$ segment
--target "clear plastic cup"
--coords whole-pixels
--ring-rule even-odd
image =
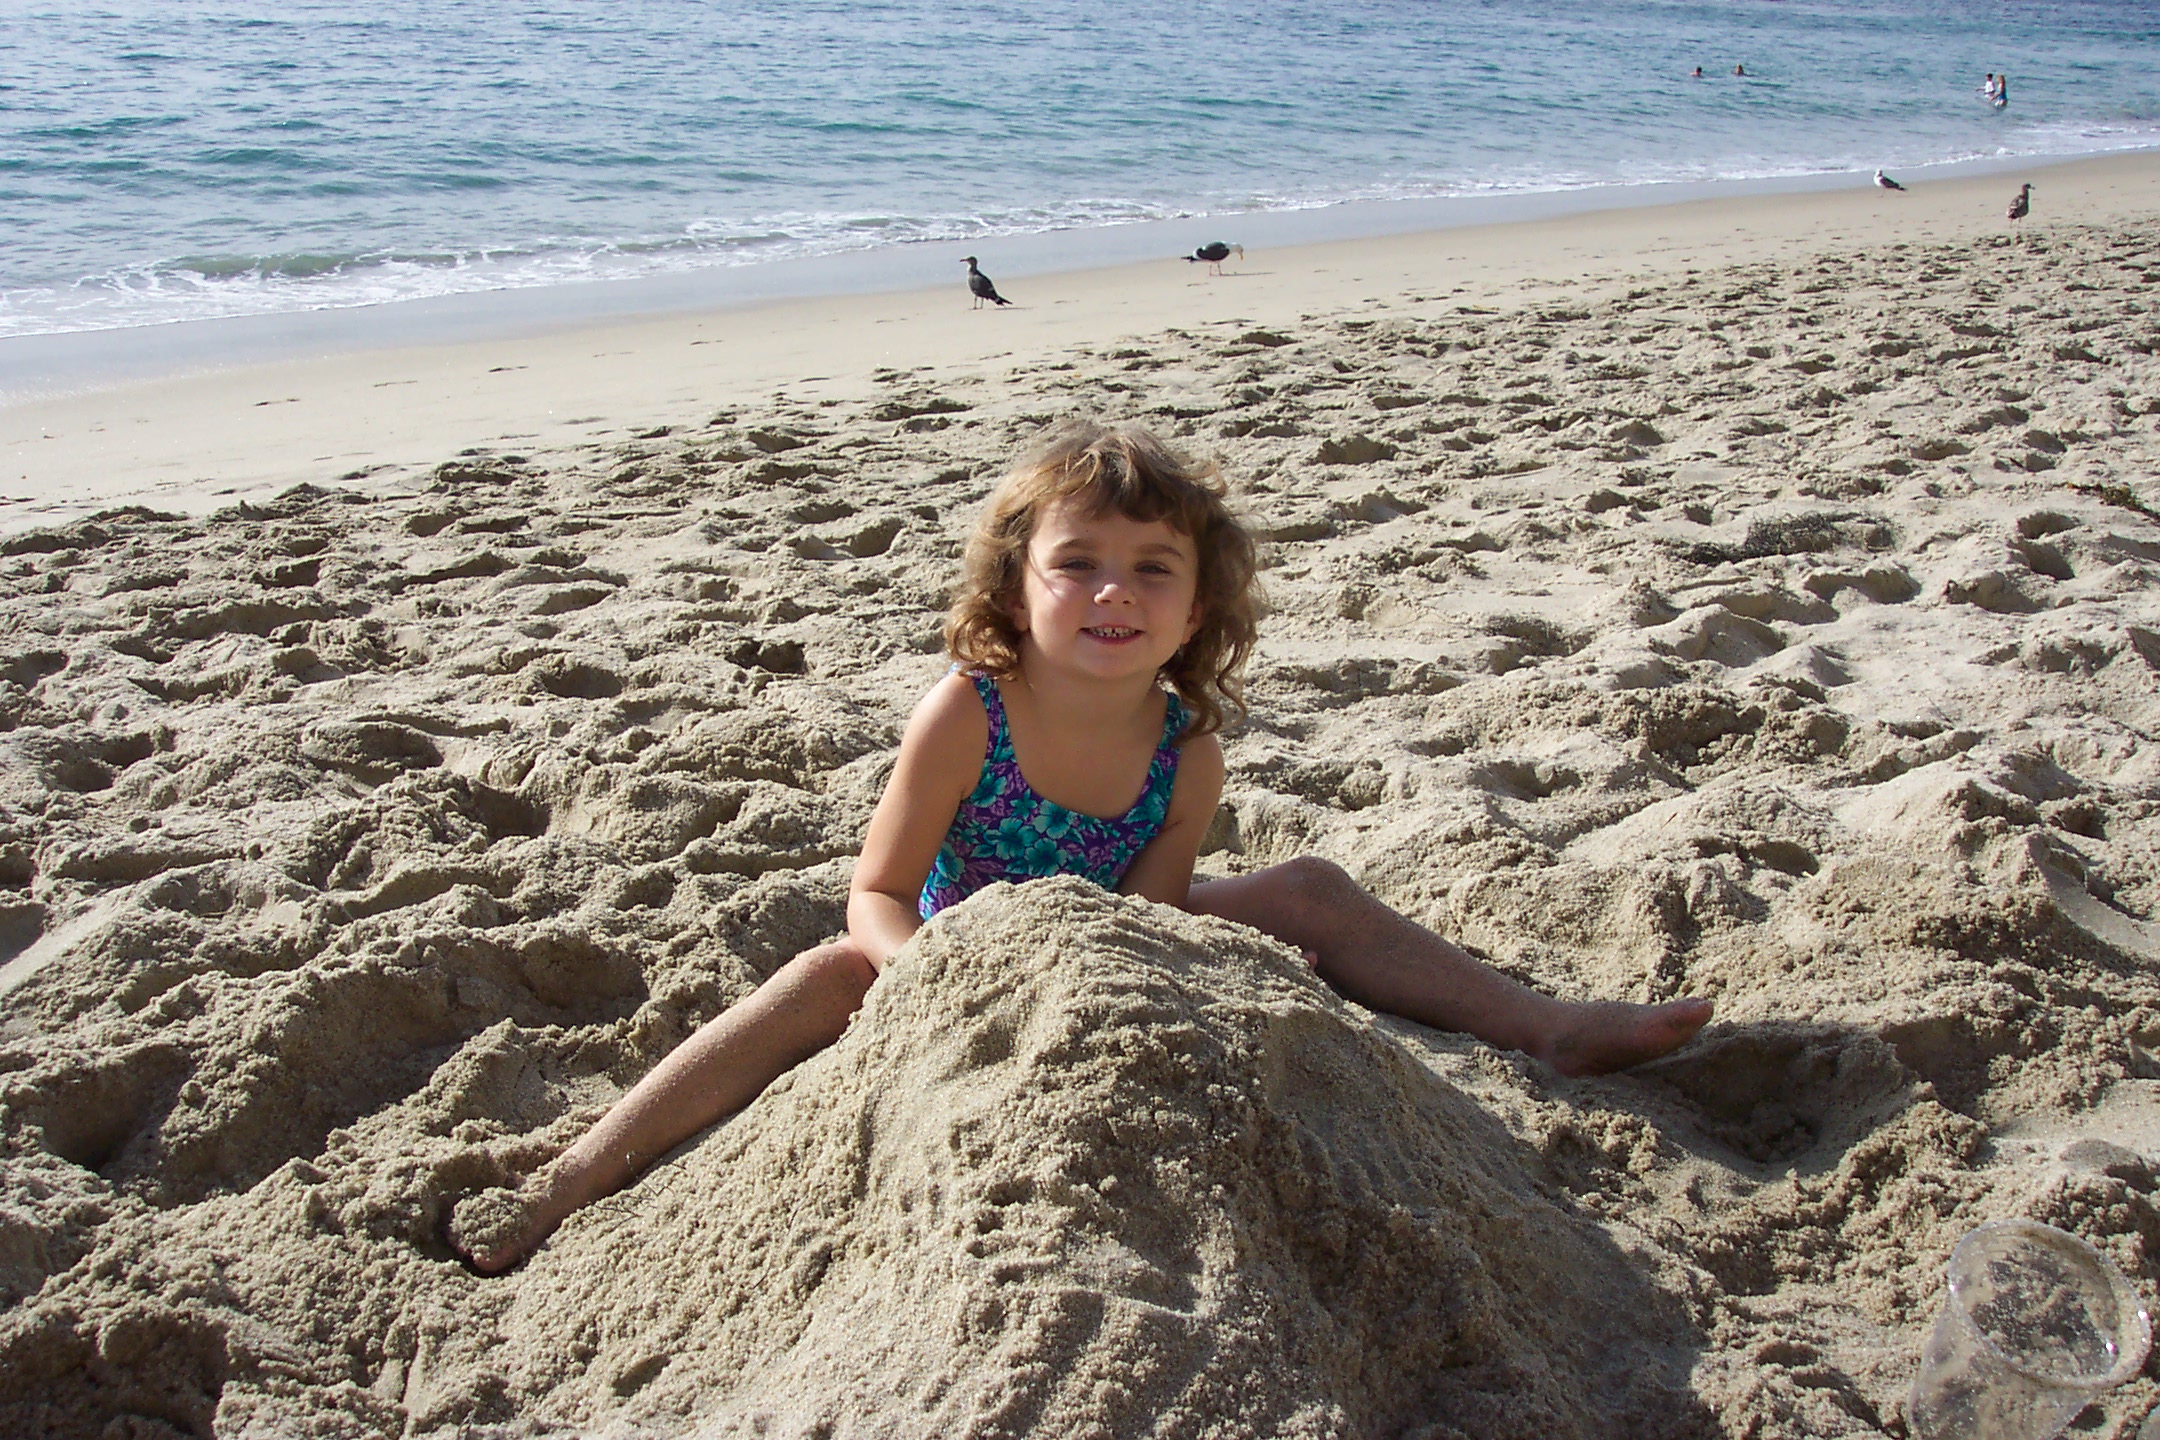
[[[2015,1219],[1987,1223],[1969,1232],[1954,1249],[1947,1268],[1948,1294],[1926,1345],[1907,1408],[1913,1440],[2049,1440],[2092,1398],[2137,1373],[2144,1363],[2152,1332],[2147,1311],[2127,1279],[2100,1252],[2074,1235],[2034,1221]]]

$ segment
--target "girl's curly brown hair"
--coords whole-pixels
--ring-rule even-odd
[[[1193,712],[1186,735],[1209,734],[1243,713],[1241,671],[1254,646],[1261,604],[1255,542],[1230,509],[1219,467],[1180,456],[1143,428],[1082,421],[1060,427],[1030,449],[992,494],[966,546],[963,580],[945,620],[944,633],[947,652],[962,666],[1004,679],[1018,673],[1020,637],[1009,610],[1021,587],[1025,553],[1041,513],[1058,502],[1076,500],[1091,517],[1115,514],[1140,522],[1162,520],[1194,542],[1199,564],[1196,593],[1201,615],[1199,627],[1159,673]]]

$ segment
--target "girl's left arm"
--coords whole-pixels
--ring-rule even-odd
[[[1188,900],[1198,849],[1217,810],[1226,769],[1217,736],[1208,733],[1186,741],[1180,751],[1177,773],[1163,830],[1138,855],[1119,886],[1122,893],[1140,895],[1154,901],[1183,908]]]

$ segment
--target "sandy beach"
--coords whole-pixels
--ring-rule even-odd
[[[1914,186],[1702,202],[1251,254],[1219,278],[1178,260],[1010,282],[1011,310],[971,311],[963,286],[815,301],[170,377],[0,408],[0,1431],[28,1436],[1895,1436],[1951,1245],[1980,1221],[2024,1215],[2082,1234],[2154,1298],[2160,1275],[2160,481],[2160,155]],[[1074,412],[1143,421],[1224,466],[1266,543],[1268,618],[1202,872],[1218,876],[1315,853],[1513,975],[1571,998],[1715,997],[1717,1020],[1676,1056],[1595,1080],[1347,1004],[1257,933],[1061,882],[987,891],[925,928],[838,1043],[493,1280],[455,1263],[442,1227],[543,1162],[687,1033],[841,923],[850,862],[911,703],[942,670],[936,622],[969,515],[1028,436]],[[2076,1434],[2129,1438],[2160,1399],[2150,1369],[2088,1410]],[[2003,205],[2030,178],[2035,215],[2013,231]]]

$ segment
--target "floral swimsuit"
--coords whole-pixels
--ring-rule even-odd
[[[1016,760],[1001,696],[994,678],[971,674],[990,722],[985,761],[978,784],[959,808],[922,891],[918,908],[924,919],[993,883],[1067,874],[1080,875],[1108,889],[1116,889],[1135,858],[1161,830],[1167,814],[1179,758],[1176,740],[1187,724],[1187,710],[1176,696],[1168,694],[1164,727],[1139,798],[1124,815],[1106,819],[1075,812],[1039,796],[1026,781]]]

